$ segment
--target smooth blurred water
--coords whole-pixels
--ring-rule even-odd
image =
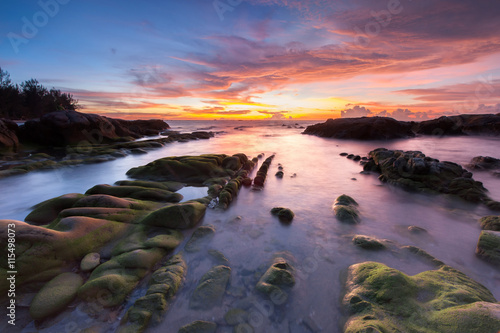
[[[127,170],[165,156],[194,155],[209,153],[244,153],[252,157],[264,152],[266,157],[276,153],[263,191],[257,192],[244,188],[227,211],[208,210],[202,223],[215,225],[217,232],[209,247],[222,252],[231,261],[232,275],[229,291],[222,306],[212,311],[194,311],[189,309],[189,298],[199,279],[213,265],[206,253],[186,254],[189,268],[186,283],[172,303],[163,322],[150,332],[177,332],[178,328],[195,320],[214,320],[222,324],[225,312],[231,307],[244,306],[254,315],[253,324],[256,332],[285,332],[290,327],[305,327],[297,324],[303,320],[312,322],[325,332],[340,332],[344,319],[340,310],[343,284],[342,276],[351,264],[372,260],[381,262],[412,275],[433,268],[424,262],[404,255],[396,248],[403,245],[415,245],[485,285],[500,299],[500,271],[476,257],[474,251],[480,232],[479,217],[494,214],[483,207],[442,196],[429,196],[406,192],[379,182],[376,175],[363,175],[359,164],[338,155],[343,152],[365,155],[371,150],[380,147],[409,150],[419,150],[432,157],[465,165],[476,155],[500,156],[500,138],[466,137],[432,138],[425,137],[387,142],[362,142],[327,139],[301,134],[304,129],[283,127],[283,122],[175,121],[169,123],[173,130],[188,132],[199,130],[223,131],[213,139],[170,144],[144,155],[133,155],[107,163],[38,172],[0,180],[0,218],[23,220],[33,204],[60,195],[73,192],[83,193],[92,186],[102,183],[111,184],[126,177]],[[288,251],[294,257],[298,283],[291,291],[286,305],[272,305],[254,290],[250,272],[267,268],[276,252]],[[350,195],[358,201],[362,217],[360,225],[343,225],[335,219],[331,210],[332,202],[341,194]],[[353,247],[351,240],[356,233],[393,241],[393,250],[372,252]],[[493,199],[500,200],[500,180],[487,173],[475,172],[474,179],[482,181]],[[291,225],[283,225],[268,212],[275,206],[289,207],[297,214]],[[407,229],[412,224],[426,229],[429,234],[413,235]],[[284,166],[285,177],[281,179],[274,177],[279,162]],[[287,125],[294,125],[296,121],[286,121]]]

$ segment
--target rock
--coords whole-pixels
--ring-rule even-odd
[[[205,226],[201,226],[197,228],[186,245],[185,246],[185,252],[195,252],[200,251],[201,247],[204,243],[208,243],[214,236],[216,231],[214,226],[209,225]]]
[[[205,274],[201,278],[198,285],[191,296],[190,303],[190,308],[197,309],[203,309],[207,310],[213,307],[221,304],[225,291],[231,275],[231,268],[222,265],[220,266],[216,266],[211,269]]]
[[[118,255],[113,257],[108,261],[100,265],[94,269],[87,282],[78,289],[78,296],[87,301],[92,301],[98,299],[101,306],[106,307],[111,307],[119,305],[123,303],[130,292],[135,288],[138,283],[148,272],[165,254],[164,250],[157,248],[150,249],[140,249]]]
[[[80,264],[80,268],[83,272],[87,272],[92,270],[100,264],[100,257],[99,253],[88,253],[82,260]]]
[[[142,224],[146,225],[176,229],[190,229],[200,222],[204,215],[206,210],[206,206],[197,202],[186,202],[184,203],[172,205],[161,208],[151,213],[142,220]]]
[[[258,171],[256,176],[254,179],[254,187],[258,188],[262,188],[264,185],[265,181],[267,177],[268,170],[271,163],[275,156],[276,155],[271,155],[273,156],[268,157],[262,164]]]
[[[83,283],[83,279],[78,274],[72,273],[64,273],[59,275],[48,282],[37,294],[31,303],[29,312],[32,318],[36,320],[42,320],[50,316],[57,314],[65,309],[69,303],[71,303],[76,296],[78,290]]]
[[[343,152],[345,153],[341,153],[338,155],[345,157],[346,157],[350,154]]]
[[[336,218],[340,221],[346,223],[355,224],[359,222],[359,211],[357,207],[358,203],[352,198],[346,195],[342,195],[337,198],[332,207]]]
[[[494,231],[486,230],[481,232],[478,243],[476,249],[476,254],[480,257],[499,266],[500,262],[500,231]]]
[[[413,130],[418,134],[443,136],[456,135],[493,135],[495,136],[500,134],[500,114],[482,114],[484,115],[473,114],[469,115],[465,114],[455,116],[444,116],[436,119],[420,122],[413,123]]]
[[[181,327],[178,333],[215,333],[217,326],[217,324],[212,322],[197,320],[199,321],[195,321],[192,323]]]
[[[249,313],[246,311],[242,309],[236,308],[232,308],[234,309],[230,309],[225,315],[224,318],[227,324],[233,326],[247,322],[247,321],[249,317]]]
[[[407,190],[428,193],[436,193],[451,194],[474,203],[482,202],[486,203],[488,199],[486,192],[487,192],[482,183],[466,177],[468,171],[464,169],[458,164],[450,162],[444,162],[425,156],[422,152],[416,151],[409,151],[405,152],[396,150],[389,150],[380,148],[370,152],[370,160],[364,167],[364,171],[376,171],[381,174],[379,179],[390,184],[397,185]]]
[[[145,150],[141,148],[134,148],[130,150],[130,153],[133,155],[142,155],[147,154],[149,153]]]
[[[184,187],[184,184],[177,182],[170,181],[166,182],[146,181],[135,181],[121,180],[123,181],[118,181],[114,184],[120,186],[135,186],[149,188],[156,188],[172,192],[176,192]]]
[[[386,247],[383,243],[383,242],[375,238],[367,236],[361,235],[355,235],[352,240],[353,244],[364,249],[373,250],[378,250],[385,249]]]
[[[427,230],[423,228],[416,226],[409,226],[408,229],[409,232],[413,234],[418,234],[427,233]]]
[[[50,223],[58,217],[59,213],[63,210],[71,207],[82,198],[84,197],[82,194],[72,193],[68,194],[44,201],[36,205],[31,213],[26,216],[25,221],[36,225],[44,225]]]
[[[480,224],[482,229],[485,230],[500,231],[500,216],[488,216],[481,218],[479,221]]]
[[[275,207],[271,209],[271,214],[277,216],[280,220],[281,221],[286,223],[290,223],[293,219],[295,215],[292,210],[291,210],[287,208],[279,207]]]
[[[477,156],[472,159],[470,163],[470,164],[466,166],[471,169],[480,171],[481,170],[489,170],[500,169],[500,159],[495,158],[487,156],[486,157],[482,156]]]
[[[346,287],[347,291],[343,299],[343,305],[349,311],[350,316],[344,327],[345,333],[364,332],[420,332],[424,326],[429,332],[495,332],[500,326],[500,307],[491,293],[485,287],[469,278],[464,274],[448,266],[443,266],[439,269],[423,272],[414,276],[408,276],[397,270],[376,262],[367,262],[349,266]]]
[[[254,333],[254,329],[250,324],[246,323],[241,323],[237,325],[236,325],[233,330],[234,333]]]
[[[114,142],[125,137],[134,138],[138,138],[142,136],[154,127],[164,128],[168,128],[167,124],[160,120],[127,121],[109,118],[93,114],[87,114],[69,110],[51,112],[44,115],[38,120],[29,120],[19,127],[19,136],[22,142],[30,142],[41,145],[55,146],[76,145],[91,145]]]
[[[156,188],[149,188],[137,186],[112,186],[105,184],[97,185],[88,190],[85,194],[89,195],[98,194],[104,194],[117,197],[126,198],[132,198],[142,200],[160,201],[169,202],[179,202],[184,198],[181,194],[160,189]]]
[[[279,171],[274,175],[278,178],[283,178],[284,174],[284,173],[283,171]]]
[[[223,155],[209,154],[211,155],[171,157],[163,158],[152,162],[144,166],[130,169],[126,174],[130,177],[143,180],[166,181],[176,181],[184,183],[197,184],[202,184],[209,179],[214,178],[230,176],[235,173],[233,169],[225,169],[223,165],[223,160],[229,156]],[[233,156],[232,161],[240,158]],[[233,167],[235,166],[227,164],[224,166]]]
[[[361,118],[348,118],[328,119],[325,123],[308,126],[303,133],[315,135],[322,137],[342,139],[371,140],[386,140],[412,137],[416,136],[411,129],[411,123],[401,122],[391,118],[381,117],[363,117]]]
[[[17,124],[12,121],[4,119],[0,119],[0,151],[5,150],[12,150],[16,151],[19,146],[19,140],[17,134],[18,128]]]
[[[281,257],[277,257],[269,268],[259,280],[256,286],[257,290],[269,296],[275,305],[282,305],[287,301],[288,297],[287,293],[282,289],[285,287],[291,287],[295,284],[294,269],[292,265],[288,261]]]

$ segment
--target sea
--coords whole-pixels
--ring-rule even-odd
[[[361,174],[362,168],[358,163],[339,155],[344,152],[362,156],[377,148],[421,151],[428,156],[444,161],[451,161],[466,166],[473,157],[481,155],[500,158],[500,137],[421,137],[389,141],[358,141],[323,138],[301,134],[306,126],[318,121],[285,120],[235,121],[224,120],[188,121],[175,120],[167,121],[172,130],[182,132],[211,131],[217,134],[212,139],[171,143],[142,155],[132,155],[109,162],[33,172],[0,180],[0,218],[23,221],[34,205],[42,201],[68,193],[83,193],[96,184],[110,184],[126,179],[127,170],[167,156],[244,153],[250,157],[275,155],[264,189],[260,191],[242,188],[237,198],[226,211],[209,209],[201,224],[214,226],[217,231],[209,247],[223,253],[231,264],[232,274],[226,297],[220,307],[207,311],[189,309],[189,299],[200,278],[213,264],[206,253],[186,255],[188,271],[184,285],[172,302],[162,322],[147,332],[176,332],[181,327],[195,320],[223,321],[224,314],[231,308],[244,307],[250,315],[249,322],[256,332],[341,332],[347,317],[341,305],[347,269],[350,265],[367,261],[378,261],[411,275],[434,268],[427,263],[396,249],[408,245],[417,246],[481,283],[500,300],[500,270],[475,256],[475,248],[481,231],[478,221],[481,217],[495,214],[483,206],[468,203],[446,196],[411,193],[380,182],[376,174]],[[254,290],[255,273],[266,269],[277,254],[291,257],[295,269],[296,285],[290,289],[286,304],[274,304]],[[359,203],[361,219],[358,225],[345,225],[336,220],[332,211],[332,204],[342,193],[351,196]],[[386,251],[367,251],[352,245],[353,235],[366,235],[386,240],[392,245]],[[500,179],[487,172],[474,172],[474,179],[483,182],[491,198],[500,201]],[[271,207],[288,207],[296,214],[291,225],[282,224],[270,214]],[[179,191],[187,200],[206,196],[206,188],[186,187]],[[49,332],[64,328],[65,320],[39,332]],[[407,226],[416,226],[426,229],[427,233],[411,234]],[[130,304],[145,291],[144,286],[131,295]],[[89,326],[93,319],[79,318],[79,327]],[[283,179],[275,177],[279,164],[284,168]],[[32,325],[25,328],[23,332],[32,332]]]

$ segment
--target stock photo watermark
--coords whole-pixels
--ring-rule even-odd
[[[7,224],[7,240],[8,244],[7,249],[7,274],[6,279],[8,282],[8,288],[7,293],[8,301],[7,310],[8,324],[14,326],[15,326],[16,316],[16,276],[17,272],[16,267],[16,257],[15,252],[16,232],[15,227],[17,226],[13,223]]]
[[[21,19],[22,22],[21,33],[9,32],[7,36],[15,53],[19,53],[19,48],[21,45],[29,43],[29,41],[37,36],[40,29],[46,26],[50,21],[50,19],[55,17],[60,11],[62,5],[68,4],[71,0],[41,0],[36,3],[41,8],[30,17],[24,16]]]

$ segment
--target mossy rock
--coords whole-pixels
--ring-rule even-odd
[[[381,250],[386,248],[386,247],[383,242],[375,238],[367,236],[361,235],[355,235],[352,240],[353,244],[364,249],[373,250]]]
[[[36,320],[41,320],[58,313],[64,310],[67,306],[76,297],[78,289],[83,285],[83,279],[78,274],[72,273],[64,273],[59,275],[47,283],[37,294],[31,303],[29,312],[32,318]]]
[[[81,261],[80,263],[80,267],[81,271],[86,272],[93,270],[96,267],[100,264],[100,257],[99,253],[90,253],[85,256]]]
[[[155,188],[151,188],[136,186],[112,186],[103,184],[101,185],[97,185],[88,190],[85,194],[89,195],[96,194],[104,194],[117,197],[124,198],[132,198],[142,200],[146,200],[166,202],[179,202],[184,198],[181,194],[165,190]]]
[[[142,224],[146,225],[176,229],[190,229],[200,222],[204,215],[206,210],[206,206],[197,202],[188,202],[179,204],[167,206],[159,209],[151,213],[142,220]]]
[[[98,266],[91,274],[88,281],[79,289],[78,294],[80,298],[87,300],[95,300],[97,297],[99,301],[104,307],[111,307],[123,303],[127,295],[134,289],[137,284],[147,273],[165,254],[164,250],[157,248],[151,249],[141,249],[121,254]]]
[[[211,249],[206,252],[211,256],[211,257],[214,262],[218,265],[222,265],[230,267],[230,263],[228,259],[225,257],[223,253],[219,251],[214,249]]]
[[[213,322],[203,321],[198,320],[191,323],[180,328],[178,332],[179,333],[215,333],[215,332],[217,328],[217,324]]]
[[[358,206],[358,203],[351,197],[344,194],[337,198],[334,204],[335,205],[341,205],[348,206],[352,205],[354,206]]]
[[[205,244],[209,242],[214,236],[216,231],[214,226],[209,225],[201,226],[197,228],[184,248],[186,252],[195,252],[200,251],[201,247]]]
[[[333,208],[335,215],[335,216],[339,221],[350,224],[354,224],[359,223],[359,211],[355,208],[357,207],[340,205],[335,205]]]
[[[236,308],[232,308],[234,309],[230,309],[224,316],[224,319],[227,324],[233,326],[243,323],[247,322],[249,318],[249,313],[246,311],[242,309]]]
[[[61,211],[71,207],[82,198],[84,197],[84,194],[72,193],[68,194],[44,201],[36,205],[34,210],[26,216],[25,221],[36,225],[45,225],[50,223],[56,219]]]
[[[332,207],[336,218],[340,221],[345,223],[354,224],[359,223],[359,211],[357,207],[358,203],[352,198],[344,194],[337,198]]]
[[[482,229],[485,230],[500,231],[500,216],[488,216],[481,218],[479,222],[481,226]]]
[[[270,297],[273,302],[278,305],[282,305],[287,301],[288,297],[287,293],[282,289],[285,287],[291,287],[295,284],[294,269],[283,257],[277,257],[272,264],[260,279],[256,285],[256,289]]]
[[[181,232],[174,230],[169,230],[169,234],[163,234],[157,235],[148,239],[144,243],[144,245],[149,248],[161,248],[167,250],[165,251],[170,251],[174,250],[178,246],[179,246],[183,239],[183,235]]]
[[[166,182],[143,181],[135,181],[121,180],[123,181],[119,181],[115,182],[115,185],[122,186],[136,186],[148,188],[156,188],[173,192],[176,192],[184,187],[184,183],[170,181]]]
[[[486,230],[481,232],[478,243],[476,249],[476,254],[480,257],[488,261],[498,265],[500,264],[500,231],[494,231]]]
[[[139,222],[148,212],[143,211],[139,211],[126,208],[117,208],[95,207],[76,207],[66,209],[60,212],[59,217],[61,218],[82,216],[119,222],[126,223],[134,224]]]
[[[207,310],[213,307],[221,304],[225,291],[231,275],[231,268],[220,265],[221,266],[216,266],[211,269],[205,274],[201,278],[198,285],[191,296],[190,303],[190,308],[197,309],[203,309]]]
[[[165,295],[158,293],[154,293],[152,294],[146,295],[137,299],[133,306],[132,312],[139,310],[144,311],[151,313],[151,318],[154,323],[158,323],[161,319],[163,314],[167,311],[168,305]]]
[[[232,175],[222,165],[223,160],[228,156],[211,154],[210,155],[169,157],[160,159],[152,162],[144,166],[130,169],[126,174],[133,178],[144,180],[167,181],[175,181],[185,183],[201,184],[211,178],[225,177]]]
[[[271,209],[271,214],[277,216],[282,222],[289,223],[292,221],[295,216],[295,215],[292,210],[291,210],[287,208],[279,207],[275,207]]]
[[[150,285],[148,291],[156,289],[159,293],[161,289],[166,292],[161,292],[169,298],[173,297],[177,292],[181,285],[185,275],[187,267],[182,255],[179,254],[172,257],[160,268],[153,273],[150,280]]]
[[[136,209],[145,209],[146,207],[136,201],[130,199],[126,199],[104,194],[98,194],[94,195],[90,195],[82,198],[75,203],[72,207],[98,207],[113,208]]]
[[[500,320],[499,311],[492,311],[499,308],[492,294],[482,285],[474,281],[462,273],[448,266],[442,266],[439,270],[426,271],[414,276],[409,276],[397,270],[376,262],[368,262],[353,265],[348,269],[347,290],[342,302],[351,315],[344,327],[344,332],[350,333],[359,332],[423,332],[427,333],[450,332],[456,333],[463,332],[496,332],[500,327]],[[479,324],[482,330],[474,330]]]

